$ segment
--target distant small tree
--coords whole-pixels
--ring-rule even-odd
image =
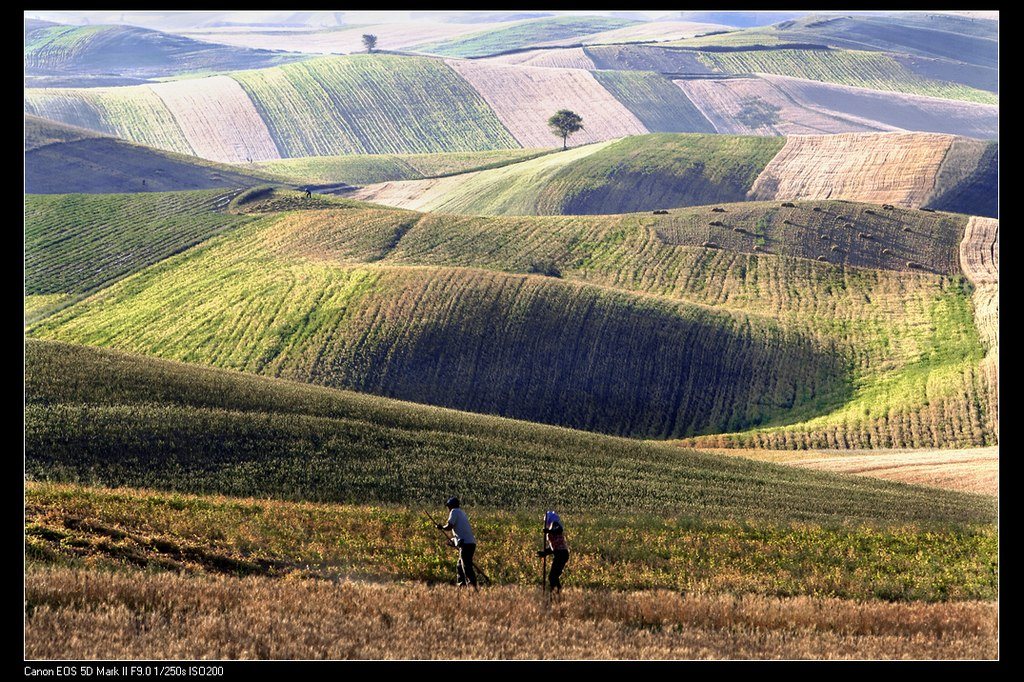
[[[377,36],[373,34],[362,34],[362,41],[367,50],[368,53],[372,52],[376,46],[377,42]]]
[[[567,149],[567,136],[584,129],[582,117],[572,111],[563,109],[558,111],[548,119],[548,125],[552,128],[552,133],[563,138],[563,150]]]

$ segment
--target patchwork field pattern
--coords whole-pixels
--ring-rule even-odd
[[[541,67],[567,68],[593,70],[597,67],[592,60],[585,54],[582,47],[576,48],[552,49],[544,49],[512,53],[485,58],[481,61],[491,63]]]
[[[908,69],[895,59],[882,53],[826,49],[768,49],[743,51],[699,52],[699,58],[712,69],[725,73],[765,73],[874,89],[991,104],[997,104],[998,98],[995,94],[958,84],[925,78]]]
[[[150,86],[172,113],[195,154],[200,157],[223,162],[249,162],[281,158],[265,124],[248,96],[236,81],[227,76],[214,77],[165,83]]]
[[[654,73],[630,71],[594,71],[594,77],[641,121],[644,127],[651,132],[695,132],[714,133],[715,128],[681,90],[668,79]]]
[[[571,143],[578,145],[649,132],[644,125],[588,72],[580,70],[506,66],[463,60],[446,60],[447,64],[476,89],[522,147],[546,147],[559,140],[547,125],[548,118],[558,109],[568,108],[583,117],[585,129],[571,136]]]
[[[509,26],[486,31],[448,41],[428,43],[410,47],[415,51],[450,57],[474,58],[487,56],[543,44],[549,44],[566,39],[578,44],[583,36],[637,24],[636,21],[609,17],[589,16],[578,17],[560,16],[529,20]]]
[[[368,153],[420,153],[450,151],[468,151],[517,147],[516,141],[471,86],[439,60],[381,55],[356,55],[345,57],[321,58],[287,66],[231,74],[252,98],[282,156],[291,157]],[[549,138],[543,146],[552,146]]]
[[[925,205],[934,209],[997,218],[999,194],[998,171],[998,143],[962,138],[956,138],[948,151],[936,179],[934,189]]]
[[[43,118],[92,130],[157,148],[192,155],[193,150],[172,113],[160,97],[147,86],[77,89],[25,89],[25,113]]]

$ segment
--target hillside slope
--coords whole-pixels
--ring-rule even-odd
[[[220,45],[198,41],[182,36],[128,25],[103,25],[73,26],[41,22],[26,26],[24,56],[26,75],[32,76],[121,75],[139,78],[152,78],[197,72],[220,71],[271,66],[296,60],[299,56],[278,54],[270,51]]]
[[[510,164],[498,169],[439,179],[373,184],[356,190],[350,197],[402,208],[460,214],[509,215],[608,214],[747,200],[843,199],[915,207],[953,207],[966,214],[994,216],[996,187],[996,145],[966,138],[924,133],[852,133],[823,136],[749,137],[726,135],[661,134],[629,137],[619,141],[586,145],[537,159]]]
[[[273,177],[251,167],[244,170],[224,164],[217,164],[195,157],[162,151],[36,117],[25,116],[25,191],[30,194],[101,193],[155,192],[252,186],[269,181]]]
[[[703,434],[701,445],[797,447],[944,447],[993,444],[995,397],[982,365],[986,350],[973,318],[970,288],[960,280],[959,245],[967,217],[826,200],[783,207],[766,201],[727,205],[718,215],[707,208],[680,209],[658,216],[476,218],[351,207],[273,213],[150,268],[28,328],[32,336],[100,345],[458,407],[545,420],[613,433],[667,437]]]
[[[472,504],[504,509],[532,509],[540,504],[580,510],[619,509],[624,494],[643,512],[688,514],[701,518],[799,520],[987,521],[993,514],[991,502],[981,497],[808,471],[742,459],[712,456],[666,446],[472,414],[82,346],[28,340],[26,347],[26,468],[34,479],[75,481],[90,470],[91,480],[110,486],[129,485],[187,491],[319,501],[419,504],[435,504],[437,489],[473,490]],[[449,472],[451,461],[471,462],[454,482]],[[521,472],[541,467],[558,476],[523,476]]]

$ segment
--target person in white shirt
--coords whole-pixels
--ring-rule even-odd
[[[444,531],[452,530],[453,536],[450,542],[459,549],[459,559],[457,563],[458,586],[463,587],[470,584],[477,589],[476,575],[473,564],[473,558],[476,547],[476,541],[469,523],[467,516],[460,506],[460,500],[456,497],[450,497],[445,504],[450,511],[446,525],[437,524],[437,528]]]

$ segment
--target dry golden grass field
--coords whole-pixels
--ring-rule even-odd
[[[26,577],[26,657],[36,659],[576,659],[723,659],[727,658],[842,659],[989,659],[997,656],[997,606],[990,602],[926,603],[859,602],[816,597],[775,598],[756,596],[686,596],[670,591],[617,592],[569,589],[548,609],[538,587],[514,586],[487,588],[475,593],[419,584],[328,581],[117,573],[65,568],[33,568]]]

